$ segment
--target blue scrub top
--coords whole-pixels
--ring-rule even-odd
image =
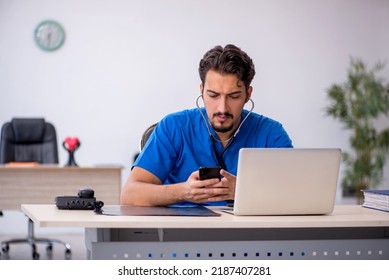
[[[168,115],[159,122],[142,151],[134,163],[133,167],[137,166],[145,169],[157,176],[165,184],[171,184],[185,182],[192,172],[196,171],[200,166],[218,166],[219,164],[213,150],[211,139],[205,123],[198,109],[196,108],[173,113]],[[292,142],[287,133],[279,122],[259,114],[252,112],[242,125],[239,132],[233,142],[225,151],[222,158],[229,173],[236,175],[237,169],[239,150],[244,147],[270,148],[293,147]],[[216,148],[219,155],[223,152],[223,147],[221,143],[215,140]],[[207,203],[204,205],[225,205],[225,202],[213,202]],[[242,121],[246,116],[249,111],[245,110],[242,113]],[[201,108],[202,112],[206,116],[205,108]],[[218,138],[212,128],[210,128],[215,137]],[[189,204],[184,201],[183,205]]]

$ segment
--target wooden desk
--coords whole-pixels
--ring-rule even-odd
[[[55,165],[44,165],[28,167],[15,167],[0,165],[0,210],[20,210],[21,204],[54,204],[56,196],[76,196],[80,188],[92,188],[95,192],[95,197],[107,204],[118,204],[121,190],[121,167],[62,167]]]
[[[59,210],[53,205],[22,205],[22,211],[28,215],[35,223],[42,227],[82,227],[86,228],[85,234],[88,257],[92,259],[389,259],[389,214],[355,205],[351,206],[335,206],[334,212],[330,215],[306,216],[252,216],[240,217],[225,213],[218,207],[211,209],[222,214],[220,217],[135,216],[111,216],[97,215],[93,211]]]

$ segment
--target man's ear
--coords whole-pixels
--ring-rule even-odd
[[[249,86],[246,92],[246,96],[245,103],[246,103],[250,100],[253,89],[252,86]]]
[[[200,94],[203,95],[204,86],[202,82],[200,85]]]

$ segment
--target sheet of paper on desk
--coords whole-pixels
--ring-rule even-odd
[[[134,206],[112,205],[104,206],[97,214],[116,216],[219,216],[221,215],[203,206],[177,207],[152,207]]]

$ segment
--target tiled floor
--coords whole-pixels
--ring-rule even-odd
[[[73,234],[61,235],[62,234],[39,236],[38,234],[37,237],[41,237],[58,239],[68,243],[71,247],[71,260],[86,260],[86,250],[85,245],[84,234],[72,233]],[[30,246],[26,243],[21,243],[19,244],[10,244],[8,253],[1,252],[0,260],[27,260],[32,259],[32,251]],[[37,246],[39,257],[39,259],[45,260],[49,259],[60,260],[65,260],[65,245],[53,243],[52,255],[46,253],[46,244],[38,244]],[[15,238],[24,238],[24,236],[0,236],[0,241],[3,241]]]

